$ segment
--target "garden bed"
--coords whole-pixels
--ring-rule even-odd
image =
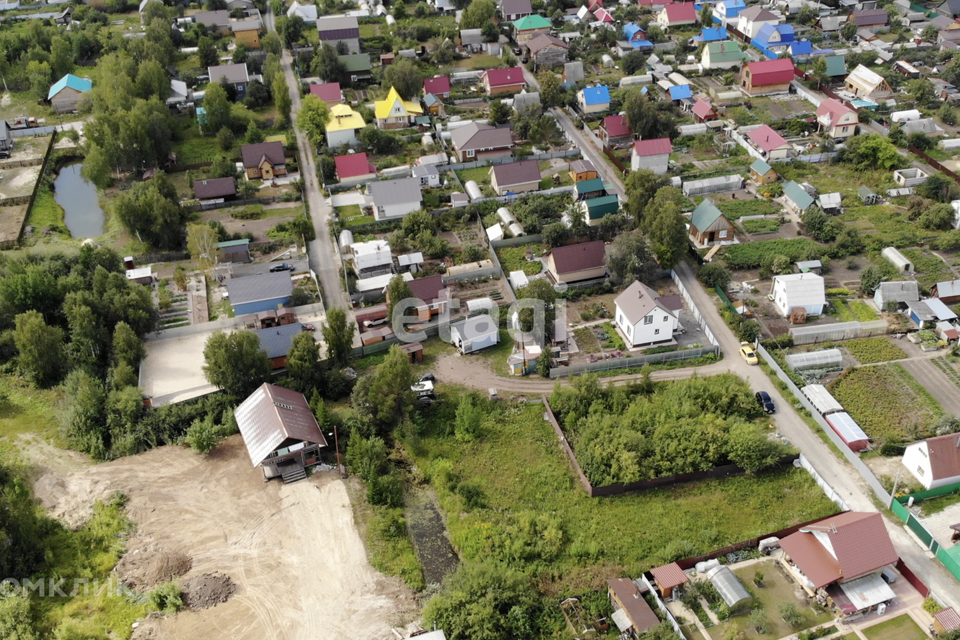
[[[903,359],[908,357],[904,351],[885,337],[877,337],[853,340],[843,343],[843,345],[861,364],[868,364]]]
[[[542,254],[546,247],[542,244],[536,243],[522,245],[510,247],[501,247],[496,249],[496,253],[504,272],[508,275],[513,271],[523,271],[527,276],[540,274],[544,266],[539,260],[528,261],[526,257],[528,250],[533,252],[534,256]]]

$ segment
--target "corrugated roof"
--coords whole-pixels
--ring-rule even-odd
[[[509,148],[513,143],[512,135],[509,128],[499,128],[486,124],[480,124],[474,122],[454,130],[451,135],[451,142],[458,151],[473,149],[484,149]]]
[[[718,63],[738,61],[746,58],[747,54],[741,51],[738,43],[733,41],[722,41],[718,42],[711,42],[706,45],[704,56],[709,52],[710,63]]]
[[[365,123],[361,114],[355,111],[348,104],[336,104],[329,109],[330,118],[326,125],[326,132],[335,132],[347,130],[354,130],[363,128]]]
[[[692,112],[699,117],[704,118],[710,115],[713,111],[713,106],[709,101],[700,99],[696,102],[692,108]]]
[[[236,421],[254,466],[258,466],[273,452],[285,444],[293,444],[304,442],[326,446],[326,442],[307,400],[302,394],[285,388],[265,383],[233,411]]]
[[[688,582],[689,578],[676,562],[652,569],[650,572],[653,576],[658,586],[662,589],[670,589]]]
[[[361,53],[357,54],[339,55],[338,60],[343,63],[347,72],[354,72],[369,71],[373,68],[368,53]]]
[[[660,138],[656,139],[650,139],[637,141],[634,145],[634,153],[639,157],[645,157],[658,155],[669,154],[673,151],[671,142],[669,138]]]
[[[276,166],[285,164],[285,160],[283,146],[279,141],[266,142],[241,146],[241,155],[244,168],[259,167],[261,160],[265,158],[269,163]]]
[[[723,213],[712,203],[709,198],[704,198],[691,215],[691,224],[697,231],[704,232],[720,218],[723,217]]]
[[[368,161],[366,153],[358,153],[339,156],[334,158],[336,169],[336,173],[340,180],[357,176],[377,173],[375,167]]]
[[[826,56],[827,70],[827,76],[834,77],[844,75],[847,73],[845,59],[842,55]]]
[[[202,11],[193,15],[195,22],[203,24],[207,26],[216,26],[216,27],[228,25],[230,20],[230,15],[228,10],[216,10],[214,11]]]
[[[608,116],[603,119],[600,126],[606,131],[609,138],[626,137],[634,135],[627,122],[626,116],[617,114],[617,115]]]
[[[778,284],[782,284],[787,300],[787,307],[822,305],[826,303],[824,279],[815,273],[800,273],[774,276],[774,290]]]
[[[303,331],[298,323],[256,330],[254,332],[260,341],[260,348],[267,353],[267,357],[271,359],[286,356],[290,349],[294,337]]]
[[[605,248],[603,241],[593,241],[552,249],[551,254],[557,275],[560,275],[598,268],[604,266]]]
[[[384,100],[375,102],[375,116],[379,119],[407,116],[411,114],[422,114],[423,110],[419,103],[402,99],[394,87],[391,87],[389,92]]]
[[[794,64],[790,58],[779,58],[779,59],[748,63],[747,66],[752,76],[752,86],[757,87],[769,85],[782,84],[791,82],[794,78]]]
[[[513,22],[512,24],[517,31],[548,28],[552,27],[551,22],[542,16],[534,14],[522,18]]]
[[[595,178],[588,180],[580,181],[575,184],[575,189],[577,194],[592,193],[590,192],[601,191],[604,189],[602,178]]]
[[[692,99],[692,92],[689,84],[684,84],[682,85],[675,85],[669,88],[669,92],[671,100]]]
[[[684,22],[695,22],[697,19],[696,9],[693,2],[679,2],[666,5],[663,10],[666,14],[667,24],[676,24]]]
[[[616,597],[622,605],[627,618],[637,634],[642,634],[660,624],[659,618],[647,603],[634,582],[626,578],[607,579],[608,588]]]
[[[402,204],[422,201],[422,197],[420,181],[413,177],[375,182],[368,185],[368,193],[373,199],[375,206],[386,206],[396,204]]]
[[[955,280],[939,282],[935,285],[938,298],[960,296],[960,279]]]
[[[255,30],[259,31],[261,25],[259,19],[249,19],[245,20],[239,20],[230,23],[231,30],[234,32],[253,31]]]
[[[787,141],[768,125],[764,124],[748,132],[748,136],[759,148],[768,153],[772,151],[788,145]]]
[[[193,184],[195,194],[197,198],[202,200],[216,198],[220,198],[236,194],[236,183],[234,177],[219,178],[200,180],[195,180]]]
[[[310,94],[316,96],[321,100],[328,102],[339,102],[342,98],[342,94],[340,84],[337,82],[331,82],[327,83],[310,85]]]
[[[829,415],[825,418],[830,425],[846,444],[854,450],[858,450],[865,447],[869,442],[869,437],[849,414],[845,412],[837,412]]]
[[[960,616],[952,607],[948,607],[934,614],[934,619],[948,632],[960,629]]]
[[[639,322],[653,310],[659,308],[674,315],[671,310],[659,303],[659,294],[639,281],[635,281],[615,299],[615,305],[623,314],[631,325],[635,325]]]
[[[594,87],[586,87],[581,90],[585,105],[593,105],[608,104],[610,101],[609,89],[605,86],[601,85]]]
[[[451,89],[450,80],[448,76],[436,77],[428,78],[424,80],[424,92],[438,95],[446,93],[450,93]]]
[[[950,309],[939,298],[929,298],[924,301],[929,309],[935,314],[938,320],[945,321],[953,320],[957,318],[957,314]]]
[[[784,195],[790,200],[802,211],[806,209],[814,203],[814,199],[798,184],[793,180],[783,185]]]
[[[738,15],[743,17],[751,22],[755,22],[759,21],[763,22],[780,20],[777,16],[769,11],[758,5],[756,5],[742,11]]]
[[[950,434],[925,440],[931,465],[931,480],[938,480],[960,476],[960,434]]]
[[[499,187],[517,185],[541,180],[541,175],[538,161],[534,160],[528,160],[512,163],[495,165],[492,170],[494,176]]]
[[[917,281],[896,281],[892,282],[883,282],[879,285],[878,290],[881,298],[884,303],[892,301],[897,302],[907,302],[919,300],[919,290]]]
[[[821,415],[825,415],[833,412],[842,411],[843,407],[830,393],[824,385],[817,384],[813,384],[802,387],[801,391],[814,406]]]
[[[569,170],[575,173],[597,172],[591,161],[584,159],[579,159],[569,163]],[[957,281],[959,286],[960,285],[960,281]]]
[[[535,55],[544,49],[550,46],[556,46],[565,49],[569,49],[569,46],[563,40],[545,33],[541,33],[526,44],[532,56]]]
[[[48,100],[53,98],[57,94],[64,89],[68,87],[82,93],[89,93],[92,88],[92,82],[88,79],[80,78],[71,74],[67,74],[51,86],[48,92]]]
[[[353,16],[326,16],[317,18],[316,25],[321,41],[328,40],[339,40],[355,38],[359,38],[359,26],[357,18]]]
[[[757,159],[750,167],[751,170],[762,176],[768,173],[772,168],[765,160],[761,159]]]
[[[442,297],[445,297],[445,287],[443,283],[443,279],[441,275],[435,275],[422,278],[417,278],[408,282],[408,285],[415,298],[429,304]]]
[[[219,82],[223,79],[232,84],[249,82],[249,77],[248,70],[245,63],[235,63],[233,64],[219,65],[208,67],[208,73],[210,82]]]
[[[234,306],[247,303],[284,298],[292,294],[293,285],[289,272],[275,272],[229,279],[226,283],[230,304]]]

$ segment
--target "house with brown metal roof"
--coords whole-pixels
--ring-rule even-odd
[[[509,157],[514,144],[510,128],[499,128],[488,124],[470,123],[453,131],[451,135],[451,142],[453,150],[459,162],[470,162],[476,160],[489,160],[498,158]]]
[[[569,163],[569,174],[572,180],[576,182],[591,180],[598,178],[598,173],[591,161],[584,159],[579,159]]]
[[[232,177],[210,179],[195,180],[193,184],[195,195],[197,199],[203,201],[232,198],[236,196],[236,180]]]
[[[663,598],[668,598],[672,597],[673,589],[690,581],[686,574],[676,562],[675,562],[652,569],[650,573]]]
[[[442,275],[434,275],[422,278],[416,278],[407,282],[413,296],[421,302],[415,307],[419,321],[427,321],[444,310],[449,301],[449,292],[444,284]],[[395,302],[389,299],[389,288],[387,294],[388,304]]]
[[[241,146],[241,153],[244,170],[248,179],[260,179],[266,181],[271,180],[276,176],[286,175],[284,151],[282,143],[275,141]]]
[[[529,52],[530,58],[534,60],[539,67],[550,67],[562,65],[566,63],[569,46],[562,40],[547,33],[542,33],[527,42],[526,46]]]
[[[539,190],[541,177],[538,160],[527,160],[506,164],[495,165],[490,169],[491,181],[491,186],[499,197],[511,193],[519,193]]]
[[[328,445],[305,396],[301,393],[265,382],[234,410],[235,418],[253,464],[262,468],[265,479],[280,477],[286,484],[306,477],[305,468],[320,463],[319,450]]]
[[[923,440],[907,446],[902,461],[904,465],[927,490],[932,489],[960,482],[960,434],[951,434]]]
[[[637,347],[672,341],[674,332],[679,324],[676,314],[659,300],[659,294],[639,281],[635,281],[615,299],[615,319],[617,327],[625,338],[629,347]]]
[[[804,526],[798,531],[782,539],[780,545],[784,553],[780,560],[781,564],[810,596],[827,595],[844,616],[867,610],[896,597],[879,575],[885,568],[898,562],[898,555],[889,537],[881,514],[850,511]]]
[[[555,283],[570,283],[602,278],[606,277],[605,258],[605,247],[603,242],[599,240],[556,248],[546,255],[546,267],[547,276]]]
[[[607,579],[609,599],[614,608],[613,619],[621,633],[629,633],[635,638],[660,624],[659,618],[646,601],[636,583],[627,578]]]

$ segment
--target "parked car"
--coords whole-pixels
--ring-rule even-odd
[[[372,328],[386,324],[389,321],[386,317],[378,319],[364,321],[363,324],[365,328]]]
[[[270,268],[270,272],[294,271],[293,265],[286,263],[280,263]]]
[[[739,351],[740,356],[750,365],[757,365],[759,361],[756,353],[752,346],[747,342],[742,342]]]
[[[307,331],[312,332],[316,330],[314,325],[311,323],[307,323],[305,324],[301,324],[301,327],[302,331]]]
[[[775,405],[770,396],[766,391],[760,391],[755,394],[756,401],[767,414],[773,414],[776,410]]]

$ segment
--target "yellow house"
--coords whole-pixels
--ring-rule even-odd
[[[415,122],[416,117],[423,115],[423,110],[419,102],[413,102],[402,99],[395,88],[391,87],[386,99],[375,103],[375,114],[377,126],[382,129],[391,129],[404,128],[411,125]]]
[[[260,49],[260,21],[255,19],[232,22],[231,26],[237,44],[242,44],[249,48]]]
[[[355,111],[347,104],[337,104],[330,108],[330,116],[326,126],[327,147],[334,148],[344,145],[356,146],[358,142],[356,136],[356,132],[364,127],[365,123],[361,114]]]

